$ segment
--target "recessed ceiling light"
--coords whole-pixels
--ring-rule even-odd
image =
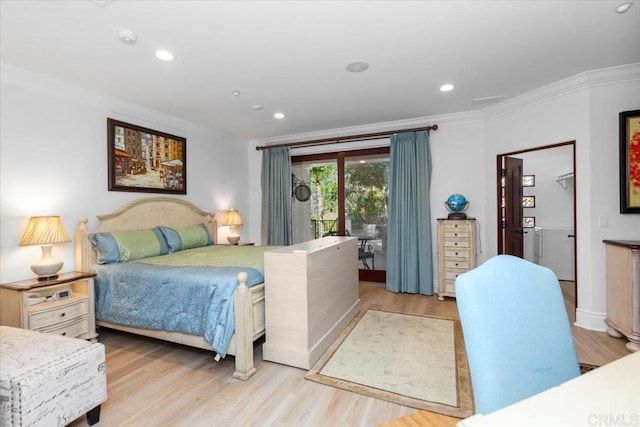
[[[355,62],[351,63],[346,66],[346,70],[350,72],[357,73],[362,72],[368,69],[369,68],[369,64],[368,63],[359,61],[360,62]]]
[[[233,93],[232,94],[235,96],[239,96],[241,94],[240,91],[235,90],[231,92]]]
[[[174,55],[168,51],[164,50],[160,50],[155,52],[155,54],[158,59],[165,61],[171,61],[174,59]]]
[[[453,90],[454,86],[451,84],[445,84],[440,87],[440,91],[445,92],[447,92]]]
[[[259,104],[255,104],[257,105],[253,105],[252,108],[257,111],[262,110],[263,108],[263,106]]]
[[[285,118],[285,115],[282,113],[275,113],[274,116],[275,119],[281,120]]]
[[[99,7],[103,7],[111,3],[114,0],[90,0],[90,2],[98,6]]]
[[[615,8],[615,12],[620,13],[620,14],[624,13],[632,6],[632,2],[626,2],[621,4]]]
[[[132,31],[125,29],[118,29],[117,31],[117,35],[120,41],[126,44],[131,45],[135,44],[137,40],[137,35]]]

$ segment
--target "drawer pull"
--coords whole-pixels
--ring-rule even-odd
[[[459,253],[457,252],[455,252],[456,257]]]
[[[454,233],[454,236],[457,237],[458,235],[458,233]]]
[[[458,244],[459,243],[455,242],[454,245],[457,246]]]
[[[60,335],[65,336],[66,334],[66,332],[64,332]]]
[[[66,313],[64,312],[63,311],[60,315],[60,317],[65,317]]]
[[[458,266],[460,264],[456,263],[455,262],[455,266]]]

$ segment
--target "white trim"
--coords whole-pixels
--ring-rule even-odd
[[[602,313],[591,312],[577,308],[576,311],[576,320],[575,325],[582,328],[595,331],[606,331],[607,326],[604,321],[606,314]]]
[[[568,78],[553,83],[512,98],[491,106],[486,107],[482,110],[483,116],[486,119],[497,117],[530,107],[548,101],[590,88],[608,86],[640,81],[640,62],[630,64],[588,71],[583,72]]]
[[[331,129],[320,131],[265,138],[255,140],[256,145],[268,145],[318,139],[379,132],[407,128],[407,129],[421,127],[436,124],[440,127],[448,125],[452,125],[483,121],[482,113],[478,110],[466,112],[440,115],[418,118],[376,123],[365,125]],[[433,136],[437,135],[438,130],[434,132]]]

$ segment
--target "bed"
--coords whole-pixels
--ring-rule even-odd
[[[150,254],[162,256],[135,258],[109,264],[109,253],[102,250],[98,237],[121,236],[129,232],[134,233],[139,230],[145,230],[144,238],[137,238],[140,242],[149,234],[145,232],[152,229],[157,235],[162,230],[171,248],[171,232],[197,230],[199,226],[207,231],[212,244],[211,249],[228,252],[241,249],[241,247],[217,245],[217,225],[214,214],[203,211],[185,200],[166,197],[156,197],[136,200],[109,214],[97,216],[99,224],[95,230],[89,230],[87,217],[79,217],[76,233],[76,267],[82,271],[95,271],[100,274],[96,279],[96,325],[213,351],[212,343],[199,334],[151,328],[145,323],[124,324],[103,319],[101,313],[108,313],[109,309],[103,309],[100,305],[105,292],[100,286],[106,286],[107,275],[100,282],[101,272],[107,271],[106,263],[114,267],[111,272],[127,267],[132,267],[139,270],[150,268],[149,260],[164,258],[166,250],[161,244],[160,253]],[[235,270],[225,269],[227,282],[231,271],[237,271],[231,280],[237,280],[237,289],[230,291],[226,301],[233,306],[229,315],[234,322],[226,350],[227,354],[235,356],[235,378],[247,380],[255,373],[253,350],[253,342],[265,334],[264,283],[255,283],[264,280],[250,267],[235,267]],[[186,248],[181,254],[191,251],[208,250],[208,248]],[[256,246],[254,250],[267,250]],[[116,285],[119,279],[114,275]],[[120,244],[120,254],[124,253]],[[218,354],[225,352],[223,348]],[[181,272],[177,276],[183,277]],[[157,266],[162,269],[167,267]]]

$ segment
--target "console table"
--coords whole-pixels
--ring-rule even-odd
[[[506,427],[575,426],[637,426],[640,419],[638,411],[638,397],[640,393],[640,381],[636,381],[640,374],[640,353],[634,353],[586,373],[559,385],[487,415],[478,414],[459,422],[456,427]]]
[[[620,338],[624,336],[630,341],[625,345],[629,351],[634,352],[640,350],[640,241],[616,240],[604,240],[606,247],[606,281],[607,313],[605,321],[608,327],[606,332],[611,336]]]

